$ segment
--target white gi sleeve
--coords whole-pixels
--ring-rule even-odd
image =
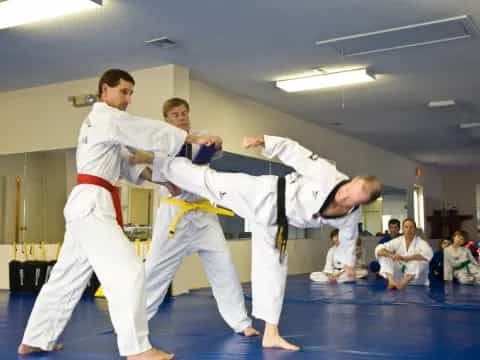
[[[122,146],[121,153],[121,160],[120,175],[127,181],[136,185],[143,185],[144,179],[140,176],[143,170],[148,166],[144,164],[130,165],[129,160],[130,152]]]
[[[162,170],[164,163],[164,159],[165,155],[160,153],[159,154],[155,153],[154,155],[154,159],[152,165],[152,181],[155,182],[167,182],[168,180],[163,174]]]
[[[356,243],[357,239],[359,235],[358,230],[358,223],[360,220],[361,214],[359,209],[357,209],[346,219],[345,223],[338,226],[339,230],[339,245],[335,253],[335,260],[340,262],[345,266],[355,267]]]
[[[401,241],[403,241],[403,236],[400,236],[385,243],[377,245],[375,249],[375,255],[378,260],[378,254],[380,250],[384,249],[392,253],[398,253],[398,251],[401,245]]]
[[[422,240],[420,240],[420,244],[421,244],[420,248],[420,252],[419,254],[425,258],[429,263],[433,256],[433,251],[431,247],[426,241]]]
[[[444,249],[444,275],[444,280],[447,281],[452,281],[453,279],[453,266],[451,257],[450,252],[447,247],[447,249]]]
[[[186,132],[165,122],[157,120],[153,120],[132,115],[124,111],[108,107],[108,110],[98,111],[98,114],[92,111],[91,128],[94,131],[88,131],[88,141],[93,144],[98,143],[106,143],[121,144],[135,148],[150,151],[156,151],[171,155],[176,155],[180,150],[187,136]]]
[[[334,257],[335,247],[331,247],[328,251],[327,253],[325,265],[323,271],[325,273],[329,274],[333,274],[334,272]]]
[[[335,165],[331,164],[325,159],[320,157],[302,146],[297,142],[287,138],[278,137],[274,136],[264,135],[265,146],[262,154],[267,158],[271,159],[276,157],[283,163],[294,168],[299,173],[304,176],[316,179],[323,178],[332,173],[336,175],[338,172]]]

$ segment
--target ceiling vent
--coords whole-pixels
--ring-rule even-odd
[[[166,48],[170,48],[176,46],[176,42],[175,42],[164,36],[163,36],[161,37],[160,37],[152,39],[145,41],[145,44],[148,45],[154,45],[161,48],[165,49]]]
[[[341,55],[348,57],[378,53],[407,48],[416,47],[458,40],[471,38],[479,34],[478,30],[472,18],[468,14],[455,17],[441,19],[433,21],[380,30],[376,31],[317,41],[315,44],[319,46],[329,45]]]

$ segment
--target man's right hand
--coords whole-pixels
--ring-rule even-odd
[[[249,148],[253,148],[261,146],[263,147],[265,144],[263,135],[258,137],[244,137],[243,141],[242,142],[242,147],[247,149]]]
[[[161,184],[166,187],[169,191],[172,196],[177,196],[181,194],[182,192],[182,190],[174,184],[170,182],[165,182]]]
[[[218,136],[208,135],[193,135],[189,134],[185,140],[186,143],[190,143],[194,144],[210,146],[219,144],[220,147],[222,143],[222,138]]]

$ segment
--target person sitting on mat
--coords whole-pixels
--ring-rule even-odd
[[[430,246],[427,242],[416,235],[416,222],[412,219],[408,218],[403,221],[403,236],[398,237],[383,244],[378,245],[375,250],[375,254],[380,264],[380,275],[388,280],[388,289],[401,289],[410,284],[415,285],[429,285],[428,273],[429,267],[429,262],[433,256],[433,252]]]

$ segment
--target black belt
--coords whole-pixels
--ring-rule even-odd
[[[285,205],[285,194],[286,182],[284,177],[278,177],[277,188],[277,222],[278,228],[275,241],[275,248],[279,249],[280,255],[280,262],[283,262],[286,252],[288,237],[288,221],[286,216]]]

